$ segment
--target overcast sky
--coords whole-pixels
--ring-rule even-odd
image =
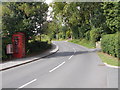
[[[48,4],[49,4],[53,1],[51,0],[46,0],[45,2]]]
[[[51,14],[52,8],[50,7],[49,6],[48,11],[47,15],[48,13],[47,19],[48,21],[53,19],[50,17],[50,12]],[[52,1],[53,0],[46,0],[45,2],[49,5]]]

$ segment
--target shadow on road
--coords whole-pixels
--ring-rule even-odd
[[[89,49],[89,51],[85,50],[87,51],[75,51],[77,52],[72,51],[68,51],[64,52],[66,51],[60,51],[62,52],[59,51],[56,53],[52,55],[47,56],[44,58],[48,58],[59,57],[63,57],[67,56],[78,55],[91,53],[96,52],[101,50],[97,49]],[[19,59],[15,59],[14,62],[20,61],[24,61],[27,57],[25,58]],[[40,56],[38,56],[39,54],[36,55],[34,55],[30,57],[27,58],[30,58],[28,59],[35,57],[33,58],[38,57]]]
[[[47,57],[46,58],[58,57],[62,57],[74,55],[78,55],[91,53],[96,52],[101,50],[95,49],[91,49],[88,51],[81,51],[73,52],[75,51],[70,52],[72,51],[68,52],[58,52],[54,54]]]

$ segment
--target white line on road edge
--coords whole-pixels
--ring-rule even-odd
[[[113,68],[120,68],[119,66],[113,66],[106,63],[103,63],[107,66]]]
[[[68,58],[70,59],[74,56],[73,55]]]
[[[32,83],[36,81],[38,79],[35,79],[21,86],[17,89],[15,90],[18,90]]]
[[[74,54],[76,53],[75,47],[74,49],[73,47],[74,51]],[[71,59],[74,55],[70,56],[69,59]]]
[[[56,67],[49,71],[50,72],[54,71],[55,70],[61,66],[65,63],[65,61],[63,62]]]

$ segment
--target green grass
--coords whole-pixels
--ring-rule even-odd
[[[120,61],[116,58],[107,54],[102,52],[98,52],[98,56],[102,59],[102,61],[110,65],[115,66],[120,66]],[[78,39],[74,39],[76,40],[69,40],[69,42],[75,43],[86,47],[89,48],[94,48],[94,46],[91,42],[84,39],[80,40]]]
[[[102,61],[110,65],[115,66],[120,66],[120,61],[116,58],[107,54],[100,52],[98,52],[98,56],[102,59]]]
[[[42,34],[41,37],[41,41],[45,42],[49,42],[47,43],[51,44],[50,37],[46,35]],[[40,36],[36,36],[35,39],[36,41],[40,41]]]
[[[82,40],[78,39],[73,39],[75,40],[69,40],[69,42],[75,43],[86,47],[89,48],[95,48],[93,43],[87,40],[83,39]]]

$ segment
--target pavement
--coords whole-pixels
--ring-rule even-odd
[[[51,55],[47,56],[44,58],[37,59],[36,61],[22,65],[18,67],[16,67],[2,71],[1,70],[0,74],[2,74],[2,88],[15,88],[18,90],[18,89],[27,88],[118,88],[118,69],[114,68],[107,67],[98,56],[96,53],[99,49],[89,49],[85,47],[75,44],[69,42],[61,41],[55,41],[52,43],[54,43],[59,47],[59,51]]]

